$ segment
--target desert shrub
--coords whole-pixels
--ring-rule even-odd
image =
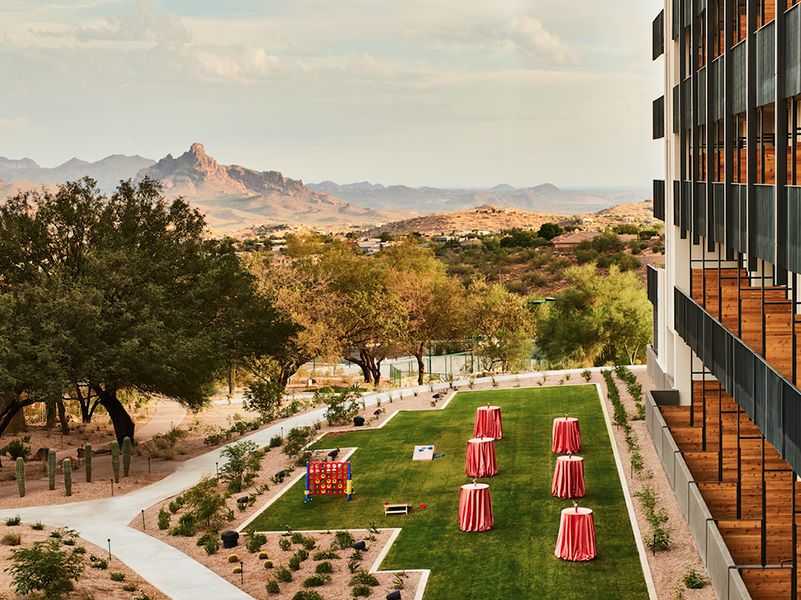
[[[133,592],[136,591],[137,587],[134,583],[128,583],[122,586],[123,591],[129,592]]]
[[[244,441],[232,444],[222,449],[220,455],[226,461],[220,470],[221,478],[227,482],[229,491],[238,492],[252,483],[261,468],[261,460],[263,456],[263,451],[259,449],[258,445],[251,441]]]
[[[189,512],[182,515],[179,519],[178,525],[169,530],[170,535],[177,536],[191,537],[195,535],[197,529],[194,516],[191,512]]]
[[[288,551],[291,547],[291,542],[289,539],[285,538],[281,538],[278,543],[281,550]]]
[[[330,576],[324,575],[312,575],[304,580],[302,584],[304,588],[319,587],[324,585],[330,581]]]
[[[294,459],[298,457],[306,446],[311,440],[315,434],[315,430],[312,426],[293,428],[288,432],[283,445],[283,452],[289,457]]]
[[[682,580],[685,586],[689,589],[700,589],[706,586],[709,581],[697,571],[693,565],[688,565],[682,577]]]
[[[0,538],[0,544],[10,546],[19,546],[21,543],[21,535],[18,533],[7,533]]]
[[[592,376],[592,373],[587,369],[586,369],[581,372],[582,379],[583,377],[585,381],[589,382]]]
[[[350,586],[357,585],[365,585],[369,586],[374,587],[379,585],[379,580],[373,575],[364,570],[360,570],[353,574],[350,581]]]
[[[276,580],[269,580],[266,585],[266,591],[271,594],[276,594],[280,593],[280,586]]]
[[[247,544],[247,550],[253,553],[258,552],[261,548],[267,542],[267,538],[262,534],[254,534],[249,537]]]
[[[21,523],[21,518],[19,515],[15,515],[17,516],[7,518],[5,521],[5,525],[8,526],[19,526]]]
[[[276,570],[275,575],[277,580],[283,582],[291,582],[293,578],[291,571],[285,567],[281,567]]]
[[[158,513],[158,528],[161,530],[165,530],[169,528],[171,516],[169,511],[162,506]]]
[[[281,437],[279,436],[275,436],[270,439],[269,446],[269,448],[274,448],[279,447],[282,445],[283,441]]]
[[[6,455],[14,461],[21,457],[26,462],[30,459],[31,453],[30,446],[26,445],[30,442],[30,436],[26,435],[21,438],[13,440],[4,446],[0,448],[0,455]]]
[[[42,592],[46,598],[58,598],[73,588],[73,581],[77,580],[83,572],[84,568],[83,558],[70,549],[65,549],[57,538],[34,542],[30,548],[20,548],[12,550],[10,560],[12,565],[6,570],[11,574],[12,584],[17,594],[25,596],[33,592]]]
[[[322,596],[318,593],[314,591],[298,591],[292,598],[292,600],[323,600]]]
[[[44,524],[40,521],[38,521],[31,525],[31,529],[39,531],[44,529]]]
[[[319,551],[314,554],[312,558],[316,561],[327,560],[335,560],[340,558],[340,555],[332,550],[328,550],[324,551]]]
[[[206,540],[203,545],[205,552],[210,556],[216,554],[220,547],[220,542],[215,535]]]
[[[366,597],[371,595],[372,590],[369,586],[363,585],[357,585],[352,588],[352,597]]]
[[[358,413],[362,407],[361,396],[361,390],[355,386],[344,390],[336,391],[330,387],[324,387],[316,391],[314,395],[315,402],[319,402],[324,403],[327,407],[325,414],[326,419],[330,425],[348,424]]]
[[[184,505],[185,501],[182,495],[179,495],[168,504],[169,511],[173,514],[177,513]]]
[[[93,556],[90,556],[90,561],[91,567],[101,570],[106,570],[108,567],[108,560],[100,558]]]
[[[300,532],[293,532],[290,537],[290,541],[294,544],[301,544],[302,541],[304,537]]]
[[[330,562],[326,561],[325,562],[321,562],[317,565],[315,569],[315,573],[320,574],[328,574],[333,572],[333,566]]]
[[[355,540],[350,532],[346,531],[339,531],[335,533],[335,538],[331,545],[331,550],[342,549],[349,549],[353,544]]]
[[[183,493],[185,504],[189,511],[182,515],[181,519],[190,514],[194,524],[202,524],[209,530],[217,530],[230,518],[230,511],[226,504],[226,496],[217,488],[217,480],[211,477],[204,477],[199,483]]]
[[[110,572],[110,578],[111,580],[116,582],[120,582],[124,581],[125,577],[125,574],[121,572]]]

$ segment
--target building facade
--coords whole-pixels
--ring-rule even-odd
[[[801,3],[797,0],[669,0],[653,23],[653,58],[664,66],[665,95],[653,102],[653,137],[665,145],[664,180],[654,181],[654,215],[665,222],[666,256],[664,269],[648,268],[648,293],[654,307],[654,342],[649,351],[649,371],[658,389],[648,395],[647,425],[719,598],[798,599],[801,585],[797,576],[801,503],[801,396],[801,74]]]

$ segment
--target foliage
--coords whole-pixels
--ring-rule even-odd
[[[226,461],[220,469],[221,478],[228,483],[228,489],[232,492],[238,492],[252,483],[261,468],[261,460],[264,454],[255,442],[249,441],[242,441],[224,447],[220,453],[221,458]]]
[[[30,458],[31,454],[31,449],[28,444],[31,438],[29,434],[21,438],[13,440],[4,446],[0,448],[0,455],[6,455],[13,461],[20,457],[27,462]]]
[[[701,589],[707,585],[708,581],[702,574],[697,571],[694,565],[690,564],[686,568],[682,578],[684,585],[689,589]]]
[[[161,530],[165,530],[169,528],[171,516],[170,512],[164,509],[163,505],[159,510],[158,515],[158,528]]]
[[[5,533],[0,540],[0,544],[10,546],[16,546],[20,545],[21,541],[21,535],[18,533]]]
[[[187,530],[192,528],[196,524],[202,524],[208,530],[217,530],[227,521],[231,519],[231,513],[226,504],[226,496],[217,488],[217,479],[207,476],[194,486],[183,493],[188,512],[184,513],[179,521],[181,527],[183,519],[187,518]]]
[[[277,581],[273,580],[269,580],[266,585],[266,591],[271,594],[276,594],[280,593],[280,587]]]
[[[247,550],[252,553],[258,552],[263,545],[267,543],[267,538],[262,534],[253,534],[248,537],[247,546]]]
[[[316,432],[314,428],[310,426],[291,428],[286,436],[283,446],[283,452],[290,458],[297,458],[308,444],[314,437]]]
[[[7,569],[12,578],[12,585],[17,593],[24,596],[34,592],[42,592],[46,598],[59,598],[63,594],[69,592],[73,586],[72,582],[77,580],[83,572],[84,566],[82,557],[71,549],[63,548],[60,541],[56,539],[33,542],[32,547],[13,549],[11,555],[11,566]]]
[[[285,538],[281,538],[278,543],[279,543],[280,550],[281,549],[285,551],[289,550],[291,547],[291,542],[290,540]]]
[[[336,560],[340,558],[340,555],[333,550],[324,550],[316,552],[313,556],[313,560],[317,561],[328,560]]]
[[[605,278],[592,266],[570,268],[565,274],[569,285],[559,296],[557,301],[542,309],[537,320],[537,345],[547,360],[555,364],[580,364],[600,366],[620,358],[630,364],[642,359],[647,344],[650,340],[652,311],[646,296],[642,291],[642,284],[634,273],[624,273],[613,267]]]
[[[19,526],[21,523],[21,517],[18,515],[14,515],[16,516],[6,518],[4,522],[5,526]]]
[[[379,585],[379,580],[373,575],[364,570],[360,570],[353,575],[350,580],[350,585],[359,585],[357,584],[368,585],[374,587]]]
[[[116,582],[120,582],[124,581],[125,577],[125,574],[121,572],[110,572],[110,578],[111,580]]]
[[[305,579],[302,584],[304,588],[319,587],[324,585],[330,581],[330,576],[324,575],[315,574]]]
[[[276,372],[271,377],[263,379],[255,379],[249,382],[244,394],[243,405],[246,410],[258,412],[260,416],[265,423],[273,421],[280,417],[281,404],[285,388],[285,385],[279,380],[280,374]]]
[[[352,587],[352,597],[366,597],[371,595],[372,591],[371,587],[366,585],[360,584]]]
[[[342,549],[343,550],[351,548],[355,541],[352,535],[349,531],[337,531],[331,545],[332,550]]]
[[[294,596],[293,594],[292,600],[323,600],[321,595],[315,591],[298,591]]]
[[[329,574],[333,572],[333,566],[329,561],[325,561],[317,564],[315,569],[315,573],[320,574]]]
[[[360,400],[361,394],[361,390],[356,386],[344,390],[336,391],[330,387],[323,387],[316,391],[314,395],[315,403],[319,402],[324,403],[327,407],[325,414],[326,419],[329,425],[340,425],[349,423],[358,413],[362,405]]]
[[[276,570],[275,576],[278,581],[285,582],[291,582],[293,578],[291,571],[284,567],[281,567]]]

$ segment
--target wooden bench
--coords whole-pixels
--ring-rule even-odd
[[[384,503],[384,515],[392,515],[401,514],[408,515],[411,507],[411,505],[407,503]]]

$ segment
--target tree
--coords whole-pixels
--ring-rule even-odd
[[[431,250],[423,247],[413,240],[407,240],[402,243],[391,247],[381,253],[380,257],[390,271],[390,280],[401,301],[407,316],[406,332],[402,347],[416,358],[418,369],[418,385],[424,383],[426,350],[434,341],[450,341],[462,337],[466,328],[464,307],[465,291],[462,285],[454,278],[447,276],[444,264],[436,258]]]
[[[532,346],[531,341],[533,330],[532,316],[527,307],[525,299],[509,291],[501,284],[489,284],[482,279],[473,283],[468,290],[469,298],[468,302],[472,331],[477,340],[476,349],[485,370],[496,370],[507,371],[524,366],[526,361],[531,357]]]
[[[32,592],[42,592],[47,599],[59,598],[73,589],[73,580],[78,580],[84,569],[83,556],[72,547],[62,547],[61,539],[51,539],[34,542],[30,548],[13,549],[11,555],[11,566],[7,569],[12,577],[12,583],[17,594],[27,596]]]
[[[559,296],[556,302],[543,308],[537,320],[537,345],[547,360],[555,364],[601,365],[620,360],[632,363],[642,360],[646,344],[650,341],[652,312],[642,285],[635,273],[622,272],[615,266],[610,267],[608,276],[601,275],[593,265],[569,268],[565,274],[568,286]]]
[[[543,224],[539,229],[537,233],[537,237],[543,238],[549,241],[558,236],[564,233],[564,229],[560,225],[553,223],[549,222]]]
[[[219,455],[226,461],[220,470],[222,479],[228,482],[228,489],[232,492],[238,492],[251,483],[261,468],[261,461],[263,453],[255,442],[249,441],[241,441],[224,447]]]
[[[55,362],[72,388],[84,385],[109,414],[118,440],[134,436],[134,424],[117,394],[126,387],[147,394],[166,394],[195,409],[205,402],[217,377],[236,356],[276,345],[284,330],[268,302],[258,297],[251,276],[244,270],[229,240],[208,240],[202,215],[182,200],[166,201],[159,183],[146,179],[136,185],[124,181],[110,198],[103,195],[91,178],[61,186],[58,192],[27,192],[9,200],[0,210],[0,272],[5,291],[20,298],[31,297],[39,301],[31,306],[47,315],[46,325],[59,334]],[[16,375],[18,382],[27,386],[28,401],[44,401],[37,382]],[[32,326],[28,320],[10,332],[15,340],[25,335]],[[0,415],[0,434],[5,420],[5,415]],[[39,378],[53,370],[49,364]],[[55,301],[58,311],[47,307]]]

